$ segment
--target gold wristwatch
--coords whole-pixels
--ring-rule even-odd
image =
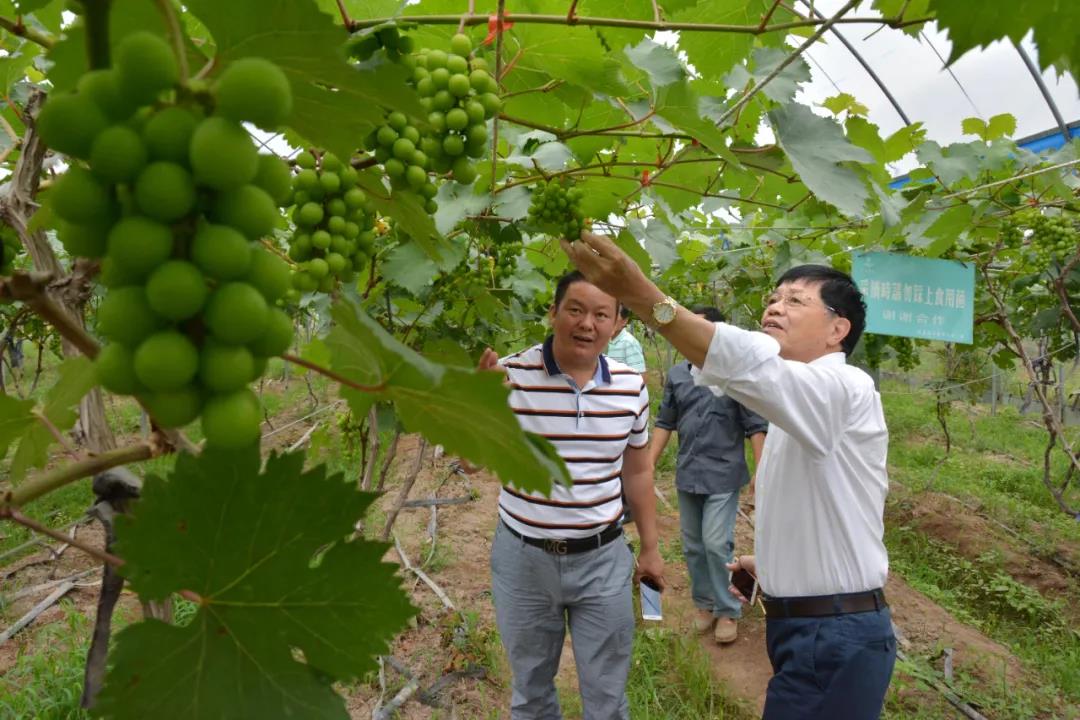
[[[664,326],[670,323],[675,319],[679,305],[672,297],[668,296],[653,305],[652,313],[653,326],[657,328]]]

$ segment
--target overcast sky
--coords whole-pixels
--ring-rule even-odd
[[[945,34],[930,24],[920,37],[911,37],[900,31],[886,28],[866,39],[876,26],[842,25],[839,31],[850,41],[884,82],[912,121],[923,121],[929,138],[943,144],[972,139],[961,134],[961,119],[976,116],[986,119],[998,113],[1010,113],[1017,118],[1017,139],[1056,128],[1056,122],[1016,49],[1010,43],[1000,42],[981,50],[971,51],[946,70],[934,50],[947,60],[952,47]],[[884,137],[902,127],[904,123],[872,79],[831,32],[826,34],[826,42],[817,44],[806,53],[813,79],[796,98],[803,103],[816,103],[841,91],[849,92],[870,108],[869,119],[880,127]],[[1071,75],[1058,78],[1052,70],[1042,75],[1066,123],[1080,120],[1080,93]],[[828,17],[843,5],[843,0],[816,0],[815,8]],[[1034,45],[1029,39],[1023,44],[1033,58],[1037,57]],[[872,12],[867,2],[857,12],[864,16]]]

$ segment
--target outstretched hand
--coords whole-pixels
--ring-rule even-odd
[[[631,306],[650,306],[662,295],[631,258],[605,236],[583,231],[579,240],[560,239],[561,246],[571,261],[585,276],[590,283]]]

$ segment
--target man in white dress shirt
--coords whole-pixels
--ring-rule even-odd
[[[775,673],[768,686],[764,720],[867,720],[879,717],[895,661],[896,645],[883,592],[888,566],[883,530],[888,435],[879,394],[867,373],[845,363],[866,325],[863,297],[849,276],[825,266],[800,266],[785,273],[767,300],[760,333],[698,318],[665,295],[606,237],[584,233],[581,240],[562,243],[569,257],[593,284],[618,298],[659,331],[700,370],[699,383],[715,386],[771,423],[757,475],[755,556],[742,556],[729,567],[756,573],[765,597],[768,651]]]

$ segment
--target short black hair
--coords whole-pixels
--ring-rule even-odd
[[[849,320],[851,328],[841,344],[846,355],[850,356],[864,331],[865,327],[866,306],[861,292],[851,277],[846,273],[824,265],[808,264],[791,268],[780,277],[776,284],[777,287],[786,283],[802,280],[819,285],[821,300],[839,316]]]
[[[574,270],[562,276],[557,283],[553,303],[556,308],[560,305],[565,296],[567,291],[572,284],[576,282],[588,282],[587,278],[578,270]]]
[[[700,315],[710,322],[724,322],[725,318],[721,311],[717,308],[713,306],[698,305],[691,308],[691,312],[696,315]]]
[[[553,306],[557,309],[564,298],[570,286],[577,282],[591,282],[578,270],[573,270],[560,278],[556,286],[555,294],[553,302]],[[617,312],[623,313],[623,317],[629,317],[630,313],[629,309],[616,298],[615,299]]]
[[[626,320],[630,319],[632,313],[628,306],[627,306],[619,302],[619,313],[622,318]]]

